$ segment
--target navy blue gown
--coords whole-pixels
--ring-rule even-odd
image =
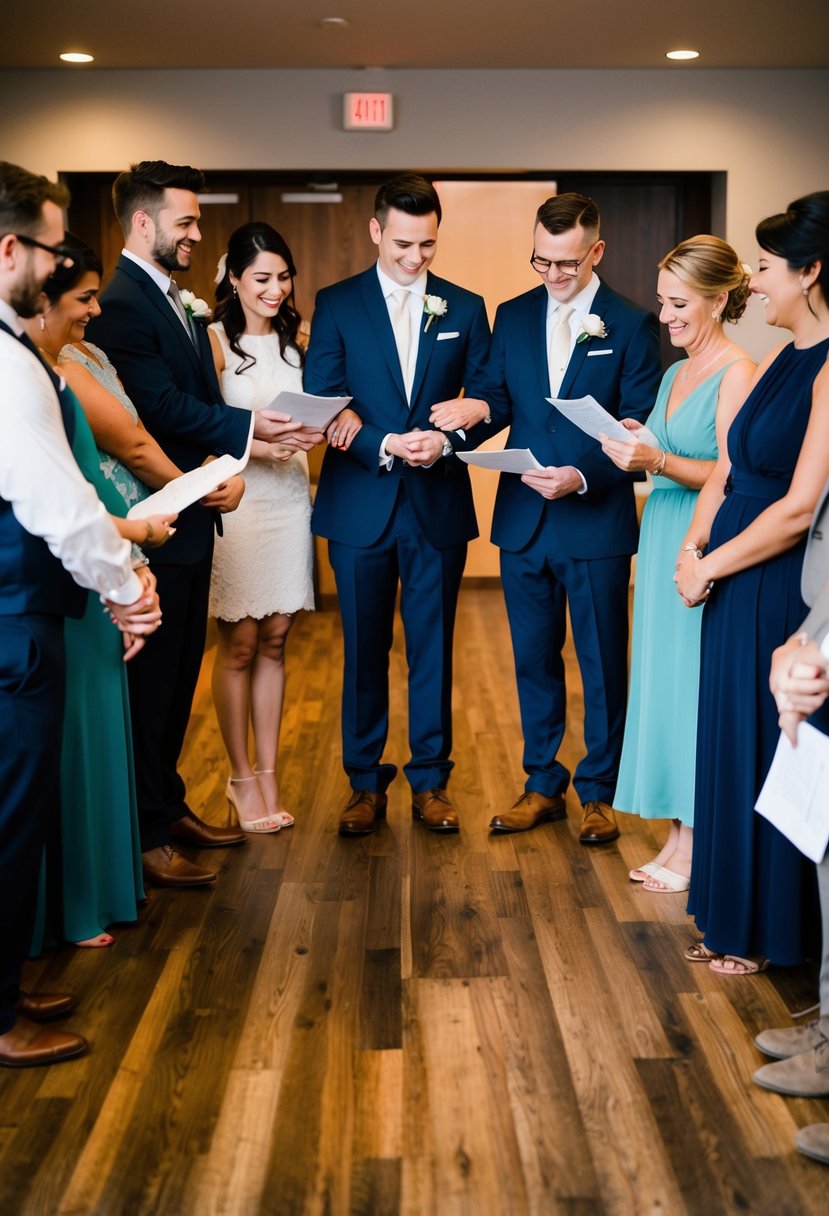
[[[705,608],[702,627],[693,859],[688,907],[710,950],[741,956],[762,956],[779,965],[794,965],[819,952],[820,927],[814,865],[753,809],[779,738],[778,713],[768,685],[771,652],[798,629],[807,612],[799,591],[805,540],[776,557],[718,581]],[[789,488],[810,416],[813,383],[829,353],[828,339],[808,349],[785,346],[753,390],[730,428],[727,444],[732,467],[725,498],[712,525],[709,549],[715,549],[743,531],[773,502],[782,498]]]

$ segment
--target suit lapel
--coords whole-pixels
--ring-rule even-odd
[[[559,397],[565,399],[569,397],[574,382],[584,367],[591,340],[577,341],[574,348],[559,391]],[[598,315],[604,318],[610,293],[603,282],[600,282],[600,286],[593,301],[592,310]],[[608,326],[608,339],[612,337]]]
[[[364,304],[380,351],[399,390],[402,402],[406,404],[406,396],[399,358],[387,306],[383,296],[376,270],[374,266],[365,272],[359,285]]]
[[[548,293],[543,286],[534,290],[528,299],[527,333],[530,338],[530,347],[542,397],[546,399],[550,394],[550,384],[546,326]]]
[[[197,347],[187,334],[181,322],[174,312],[170,304],[154,281],[132,261],[122,256],[119,260],[118,267],[126,273],[140,288],[149,306],[162,320],[163,324],[169,327],[194,367],[206,378],[205,365]],[[196,342],[200,342],[200,335],[196,333]]]
[[[410,408],[413,408],[423,385],[431,358],[435,347],[439,330],[440,318],[435,318],[426,330],[427,317],[423,314],[419,322],[420,330],[418,342],[418,350],[412,387]],[[443,283],[435,280],[431,274],[427,272],[427,289],[426,294],[440,294],[437,288],[443,288]]]

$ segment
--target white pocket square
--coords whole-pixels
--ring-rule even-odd
[[[601,349],[599,350],[588,350],[586,353],[588,357],[611,355],[614,353],[612,349]]]
[[[453,332],[441,332],[437,334],[437,341],[452,339],[460,337],[459,331],[455,331]]]

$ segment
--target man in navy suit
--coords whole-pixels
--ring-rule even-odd
[[[379,261],[364,272],[318,293],[305,372],[305,388],[315,394],[349,394],[363,424],[347,445],[337,446],[337,419],[331,427],[313,514],[313,532],[328,539],[342,614],[345,656],[342,720],[344,765],[353,793],[340,818],[340,833],[351,836],[369,833],[386,814],[387,790],[397,768],[381,761],[388,731],[388,668],[398,583],[409,667],[409,736],[411,757],[403,768],[411,787],[413,817],[434,832],[457,832],[458,816],[445,790],[451,769],[452,644],[456,604],[468,541],[478,535],[467,469],[453,453],[469,444],[463,432],[436,431],[428,420],[433,406],[466,390],[467,397],[479,398],[490,335],[482,298],[428,272],[436,247],[442,206],[432,185],[416,175],[402,175],[380,187],[369,227]],[[488,409],[479,401],[473,419],[481,422]]]
[[[114,274],[101,297],[102,315],[91,321],[86,334],[110,356],[145,426],[183,472],[190,471],[215,455],[243,455],[251,422],[251,412],[229,407],[223,402],[206,331],[181,304],[173,275],[188,271],[194,247],[200,242],[198,193],[205,183],[200,170],[159,161],[136,164],[117,178],[113,188],[113,204],[125,237],[125,246]],[[130,687],[139,817],[145,879],[157,886],[196,886],[215,881],[215,872],[188,862],[171,847],[171,840],[201,849],[243,843],[243,832],[204,824],[186,805],[184,784],[177,769],[203,653],[216,511],[234,510],[245,486],[238,476],[178,517],[177,534],[154,559],[164,610],[163,644],[148,648],[130,668]],[[298,425],[278,421],[280,416],[263,412],[255,416],[255,436],[292,443]]]
[[[545,468],[521,476],[502,474],[494,511],[492,541],[501,548],[501,572],[512,638],[524,738],[525,791],[514,806],[491,820],[492,831],[521,831],[564,816],[569,772],[557,758],[565,727],[564,646],[567,604],[584,688],[584,734],[587,753],[577,767],[573,780],[582,806],[581,843],[602,844],[619,836],[612,802],[623,736],[627,683],[628,598],[630,556],[637,549],[638,529],[631,477],[613,466],[596,443],[563,417],[546,399],[592,396],[614,417],[644,420],[653,405],[661,373],[657,319],[613,291],[594,274],[604,252],[598,209],[592,199],[574,193],[548,199],[537,212],[531,263],[542,278],[542,285],[500,306],[496,317],[485,398],[491,405],[494,426],[512,422],[507,447],[529,448]]]

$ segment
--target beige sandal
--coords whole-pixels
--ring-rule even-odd
[[[716,952],[710,951],[702,941],[690,945],[684,952],[684,956],[686,960],[694,962],[702,962],[709,963],[716,960],[720,960],[723,956]]]
[[[765,958],[751,959],[729,954],[711,960],[710,968],[714,973],[726,976],[741,976],[757,974],[766,970],[769,966],[769,960]]]

